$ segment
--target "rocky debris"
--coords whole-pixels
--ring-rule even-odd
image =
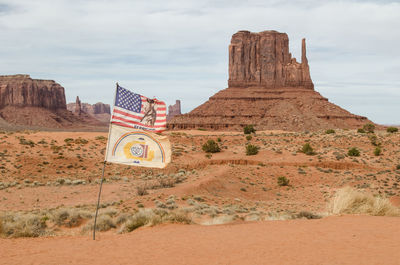
[[[241,130],[245,125],[254,124],[257,130],[264,130],[273,129],[294,131],[315,130],[334,128],[357,128],[370,121],[365,117],[354,115],[338,106],[331,103],[314,90],[314,86],[310,76],[309,64],[306,55],[306,48],[305,39],[302,40],[302,60],[299,64],[289,51],[289,42],[287,34],[274,31],[265,31],[258,33],[252,33],[248,31],[240,31],[233,35],[229,49],[229,73],[228,88],[220,91],[203,104],[187,114],[177,115],[168,122],[168,129],[193,129],[198,128],[218,130]]]
[[[7,106],[30,107],[40,107],[52,110],[59,109],[66,109],[66,105],[64,88],[53,80],[45,80],[33,79],[28,75],[23,75],[10,75],[0,76],[0,108]]]
[[[168,108],[167,121],[168,121],[174,117],[174,116],[182,114],[181,113],[181,102],[180,100],[176,100],[176,103],[173,105],[169,105]]]

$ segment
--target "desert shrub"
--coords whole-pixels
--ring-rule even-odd
[[[244,134],[248,134],[255,133],[256,131],[253,125],[246,125],[244,128]]]
[[[68,144],[74,142],[74,139],[72,138],[66,138],[65,140],[64,138],[64,142]]]
[[[78,137],[80,138],[74,140],[75,144],[80,144],[84,145],[88,143],[88,140]]]
[[[378,144],[378,139],[376,135],[374,134],[373,134],[369,136],[369,139],[372,145],[377,146],[381,145],[380,144],[379,142]]]
[[[46,234],[46,230],[47,225],[46,224],[47,218],[43,218],[43,216],[36,215],[29,213],[25,214],[19,213],[11,213],[0,216],[0,236],[7,237],[37,237]]]
[[[249,141],[253,138],[252,137],[251,135],[247,135],[246,138],[247,141]]]
[[[335,130],[333,129],[329,129],[325,131],[325,134],[334,134],[335,132]]]
[[[348,150],[348,155],[351,156],[360,156],[360,151],[356,148],[354,147]]]
[[[314,155],[315,153],[313,149],[309,143],[305,143],[307,144],[304,144],[301,150],[301,152],[307,155]]]
[[[261,147],[257,147],[259,146],[249,144],[249,145],[246,146],[246,155],[256,155],[258,152],[260,148]]]
[[[218,144],[213,140],[208,140],[204,145],[203,143],[202,150],[208,153],[213,153],[220,152],[220,148]]]
[[[400,170],[400,165],[399,163],[396,167],[397,170]]]
[[[354,189],[350,187],[346,187],[337,191],[330,204],[329,210],[333,214],[367,214],[377,216],[400,216],[400,209],[392,205],[388,199],[379,197],[375,197],[370,194],[361,192]]]
[[[83,210],[75,209],[71,209],[65,208],[67,209],[60,209],[56,210],[51,213],[50,220],[54,222],[55,224],[59,226],[72,227],[76,227],[81,225],[84,220],[89,219],[92,217],[92,213]]]
[[[107,138],[103,136],[97,136],[96,135],[95,140],[103,141],[108,139]]]
[[[285,176],[281,176],[277,178],[277,184],[280,186],[288,186],[290,181],[290,180],[285,177]]]
[[[20,144],[23,145],[29,145],[30,147],[34,147],[35,143],[31,140],[27,140],[23,137],[21,137],[20,139],[19,137]]]
[[[365,130],[361,128],[360,128],[356,131],[359,133],[365,133]]]
[[[380,147],[376,147],[374,151],[374,155],[377,156],[381,155],[382,150],[381,149]]]
[[[171,178],[163,178],[158,180],[159,184],[159,187],[162,188],[167,188],[174,187],[175,185],[175,180]]]
[[[364,125],[363,128],[367,133],[373,133],[375,129],[375,125],[371,124],[372,123],[368,123]]]
[[[388,127],[387,130],[387,132],[392,133],[398,132],[398,128],[394,127]]]
[[[296,216],[295,214],[295,218],[299,218],[314,219],[321,219],[322,217],[322,216],[315,214],[312,213],[307,211],[303,211],[299,212]]]
[[[106,215],[102,214],[97,217],[96,224],[96,231],[107,231],[113,228],[116,228],[116,225],[112,218],[108,215]],[[94,227],[94,220],[92,220],[86,225],[82,228],[82,232],[91,231],[93,231]]]
[[[136,187],[136,191],[138,196],[143,196],[148,194],[147,187],[146,185],[140,185]]]
[[[221,142],[222,141],[220,137],[218,137],[217,140],[217,142]]]

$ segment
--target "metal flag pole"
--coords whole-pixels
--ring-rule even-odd
[[[104,162],[102,172],[102,176],[101,178],[99,191],[98,196],[97,204],[94,222],[93,233],[93,240],[95,240],[96,224],[98,213],[99,206],[100,202],[102,187],[103,182],[104,178],[105,168],[107,160],[108,150],[108,145],[109,147],[111,129],[112,111],[111,114],[109,126],[109,130],[108,135]],[[116,89],[115,91],[113,104],[115,105],[115,101],[118,87],[119,87],[118,83],[116,83]]]

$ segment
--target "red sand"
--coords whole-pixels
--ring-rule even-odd
[[[92,241],[91,236],[15,239],[0,239],[0,264],[7,264],[192,264],[386,264],[400,264],[400,219],[387,217],[355,216],[344,216],[313,220],[270,221],[230,225],[209,226],[187,225],[166,225],[150,228],[143,228],[128,234],[119,235],[99,234],[97,241]]]

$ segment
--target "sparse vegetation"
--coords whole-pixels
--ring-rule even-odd
[[[366,214],[378,216],[400,216],[400,212],[398,208],[392,205],[388,199],[379,197],[375,197],[370,194],[363,192],[358,191],[350,187],[346,187],[337,191],[334,197],[331,202],[330,207],[330,212],[333,214]]]
[[[359,133],[366,133],[364,129],[360,128],[356,131]]]
[[[278,186],[288,186],[290,181],[285,176],[281,176],[277,178],[277,182]]]
[[[247,135],[246,138],[247,142],[248,141],[252,140],[252,136],[251,135]]]
[[[325,134],[334,134],[335,132],[335,130],[333,129],[329,129],[325,131]]]
[[[378,141],[378,139],[376,135],[374,134],[373,134],[369,136],[369,139],[372,145],[377,146],[381,145],[380,144]]]
[[[395,133],[398,132],[398,128],[396,127],[388,127],[387,130],[387,132],[391,133]]]
[[[351,156],[360,156],[360,151],[356,148],[354,147],[348,150],[348,155]]]
[[[217,143],[213,140],[208,140],[204,145],[203,143],[202,150],[208,153],[215,153],[220,152],[220,148],[218,144],[219,143]]]
[[[380,147],[376,147],[374,151],[374,155],[376,156],[380,156],[382,151]]]
[[[246,125],[244,128],[244,134],[248,134],[255,133],[256,131],[253,125]]]
[[[365,132],[370,133],[374,133],[375,127],[376,126],[370,123],[368,123],[364,125],[363,128]]]
[[[307,155],[314,155],[315,153],[313,149],[309,143],[305,143],[307,144],[304,144],[301,150],[301,152]]]
[[[257,145],[248,144],[246,147],[246,155],[250,156],[251,155],[256,155],[258,152],[260,148],[261,147],[255,146]]]

